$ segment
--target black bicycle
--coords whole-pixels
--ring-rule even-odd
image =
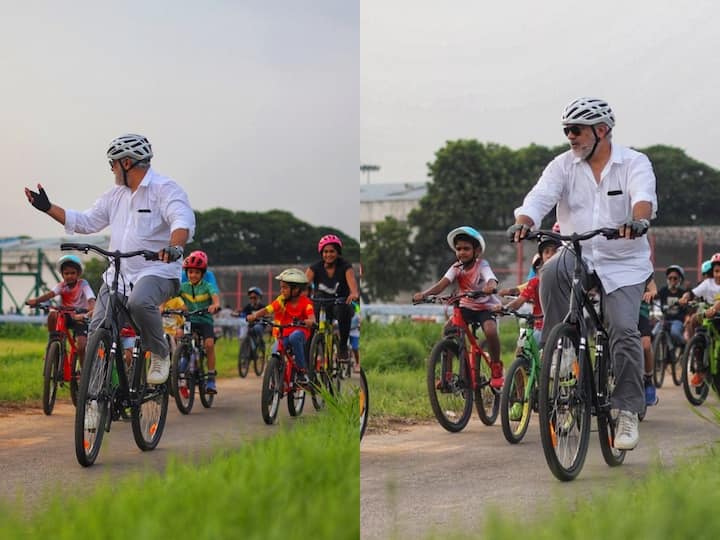
[[[144,349],[140,337],[140,330],[128,311],[123,297],[118,291],[121,259],[142,255],[146,260],[158,260],[157,252],[142,250],[124,253],[117,251],[111,252],[90,244],[63,243],[60,250],[77,250],[86,253],[92,251],[106,257],[114,268],[114,273],[103,318],[99,325],[89,336],[79,387],[75,421],[75,449],[78,462],[83,466],[91,466],[97,458],[105,432],[110,430],[112,421],[130,416],[134,440],[142,451],[152,450],[157,446],[164,430],[168,407],[168,383],[156,385],[147,383],[147,373],[150,362],[150,353]],[[123,318],[130,324],[137,334],[130,359],[126,362],[120,334]]]
[[[264,338],[253,330],[253,324],[248,324],[247,329],[247,333],[240,343],[238,354],[238,373],[240,377],[245,378],[249,371],[249,367],[251,360],[253,363],[254,371],[257,376],[262,376],[265,367],[266,359],[266,346]]]
[[[202,309],[188,312],[177,310],[164,310],[162,315],[180,315],[186,317],[183,328],[183,335],[178,342],[172,356],[170,375],[170,389],[179,411],[183,414],[189,414],[193,407],[196,386],[203,406],[210,409],[214,400],[214,394],[209,394],[206,390],[208,375],[206,363],[206,355],[202,336],[192,330],[190,321],[188,317],[195,315],[201,315],[209,313],[207,309]]]
[[[679,306],[675,305],[661,308],[663,317],[659,324],[659,332],[653,337],[652,348],[654,363],[653,378],[653,382],[657,389],[662,387],[664,381],[666,369],[669,365],[673,382],[677,386],[682,384],[683,365],[682,358],[684,348],[684,344],[676,343],[672,336],[670,331],[671,321],[666,319],[668,313],[677,313]]]
[[[604,324],[602,299],[596,308],[583,282],[583,274],[589,274],[582,258],[581,242],[600,235],[609,240],[619,238],[618,229],[604,228],[579,234],[563,235],[549,231],[530,232],[525,239],[535,239],[541,236],[548,236],[570,244],[565,246],[575,257],[575,265],[569,296],[569,309],[565,319],[551,329],[544,348],[541,366],[538,402],[541,440],[545,457],[550,470],[559,480],[566,481],[574,479],[582,469],[588,450],[591,416],[596,415],[602,456],[609,466],[619,466],[624,460],[626,451],[613,448],[619,412],[611,409],[611,396],[616,383],[609,348],[609,336]],[[583,313],[589,316],[595,334],[590,332]]]

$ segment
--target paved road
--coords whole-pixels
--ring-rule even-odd
[[[260,393],[261,379],[250,373],[247,378],[218,379],[219,392],[211,409],[203,409],[197,395],[191,415],[184,416],[179,413],[172,398],[164,434],[157,448],[150,452],[142,452],[135,446],[130,422],[113,422],[110,433],[106,433],[95,465],[85,469],[76,462],[73,438],[74,420],[74,408],[69,402],[57,403],[52,416],[45,416],[41,410],[33,409],[15,413],[0,418],[0,498],[15,499],[19,492],[27,508],[34,508],[48,488],[61,489],[69,493],[88,492],[97,481],[108,476],[114,479],[136,472],[140,473],[162,471],[169,457],[175,455],[191,458],[200,458],[218,447],[237,447],[254,438],[270,435],[293,424],[294,420],[288,414],[285,399],[281,404],[279,425],[265,426],[260,413]],[[308,396],[303,414],[314,414],[314,409]]]
[[[669,467],[680,457],[704,451],[707,444],[720,440],[720,428],[697,417],[689,408],[681,388],[666,386],[658,391],[661,400],[640,425],[641,440],[638,448],[627,454],[624,465],[611,469],[604,463],[595,432],[591,434],[590,452],[580,476],[573,482],[565,483],[557,481],[547,467],[542,451],[536,415],[531,421],[531,426],[522,443],[512,446],[505,441],[499,421],[493,426],[485,426],[475,417],[462,433],[448,433],[437,424],[417,426],[395,434],[368,434],[361,444],[361,536],[364,540],[395,538],[421,539],[433,528],[442,531],[477,530],[489,506],[494,505],[525,517],[540,510],[543,503],[555,496],[571,499],[588,496],[592,493],[644,475],[654,463]],[[716,407],[720,405],[713,396],[707,403]]]

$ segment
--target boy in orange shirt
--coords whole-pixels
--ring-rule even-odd
[[[275,279],[280,281],[280,295],[271,303],[265,307],[248,315],[246,320],[250,323],[267,314],[272,314],[276,323],[284,325],[299,323],[305,324],[305,328],[293,327],[283,329],[280,337],[283,341],[285,347],[292,350],[299,373],[298,382],[302,384],[308,384],[307,367],[305,356],[305,345],[310,337],[310,329],[316,322],[312,303],[305,293],[309,281],[302,270],[295,268],[289,268],[281,272]]]

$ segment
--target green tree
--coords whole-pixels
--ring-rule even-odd
[[[658,200],[658,214],[652,225],[659,226],[706,225],[716,225],[720,222],[718,211],[720,207],[720,171],[687,156],[682,149],[661,145],[655,145],[639,151],[647,154],[653,166],[657,181],[656,188]]]
[[[418,275],[418,262],[411,252],[409,239],[410,231],[407,225],[391,217],[386,217],[384,221],[377,224],[374,231],[362,231],[361,236],[364,245],[362,254],[363,268],[363,277],[370,295],[374,299],[385,301],[391,300],[401,291],[413,290],[417,287]]]
[[[82,277],[87,280],[95,294],[97,295],[103,282],[102,275],[107,268],[107,264],[103,259],[93,258],[84,264],[83,276]]]
[[[196,212],[196,230],[193,241],[187,246],[186,253],[198,249],[207,252],[211,265],[271,264],[302,265],[319,258],[316,248],[317,242],[322,235],[332,233],[341,237],[343,241],[343,256],[352,262],[359,260],[360,253],[358,241],[331,227],[315,227],[295,217],[289,212],[282,210],[273,210],[266,212],[255,212],[233,211],[221,208],[216,208],[202,212]]]

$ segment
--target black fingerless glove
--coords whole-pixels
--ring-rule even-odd
[[[39,192],[29,191],[32,195],[32,199],[31,204],[40,211],[47,212],[51,209],[51,204],[44,189],[40,187]]]
[[[508,237],[510,242],[514,242],[515,234],[519,231],[521,231],[521,239],[523,236],[523,229],[526,235],[530,229],[526,224],[517,223],[512,225],[507,229],[506,233]]]
[[[630,229],[630,238],[633,239],[640,237],[645,234],[646,234],[649,228],[650,224],[647,219],[640,219],[638,220],[633,220],[625,224],[626,229]]]
[[[168,255],[168,262],[173,262],[179,259],[184,256],[184,249],[180,246],[171,246],[164,248],[164,252]]]

